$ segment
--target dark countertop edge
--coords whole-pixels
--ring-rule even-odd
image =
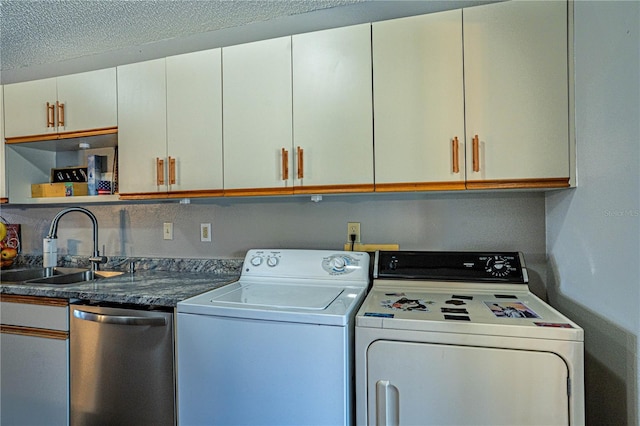
[[[149,272],[143,271],[133,274],[134,282],[127,283],[131,276],[127,274],[117,277],[102,279],[98,281],[98,289],[93,288],[97,285],[91,282],[65,286],[50,286],[31,284],[0,283],[0,294],[71,299],[150,306],[175,307],[178,302],[236,281],[240,276],[236,274],[211,274],[193,273]],[[160,280],[159,284],[153,283]]]

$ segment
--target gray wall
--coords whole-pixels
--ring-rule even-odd
[[[106,255],[193,258],[242,257],[249,248],[308,248],[339,249],[346,242],[347,221],[361,221],[363,243],[397,243],[403,249],[442,250],[522,250],[534,274],[534,286],[541,288],[545,272],[544,193],[520,193],[500,194],[478,193],[393,195],[388,194],[324,196],[322,202],[314,203],[307,197],[241,198],[214,199],[183,205],[176,202],[132,204],[93,205],[87,206],[98,217],[100,248],[104,245]],[[64,206],[52,207],[31,206],[23,208],[4,206],[1,214],[8,221],[23,223],[23,248],[25,253],[42,253],[42,239],[47,233],[51,218]],[[87,255],[91,252],[91,232],[88,217],[78,213],[71,213],[61,219],[58,236],[59,253]],[[212,243],[204,243],[199,240],[200,223],[212,223]],[[164,222],[174,222],[174,240],[162,240],[162,226]]]
[[[549,259],[549,291],[551,302],[585,328],[587,408],[587,419],[591,425],[638,425],[638,331],[640,327],[640,73],[640,2],[579,2],[575,4],[575,84],[578,187],[574,190],[553,193],[546,196],[547,248]]]

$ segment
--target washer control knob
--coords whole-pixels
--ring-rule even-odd
[[[250,261],[251,265],[256,266],[256,267],[262,264],[263,258],[259,256],[253,256]]]
[[[346,259],[342,257],[334,257],[331,261],[331,266],[335,271],[340,272],[344,271],[346,267],[347,263]]]
[[[279,261],[279,259],[278,258],[274,256],[271,256],[267,258],[267,265],[270,267],[274,267],[278,265]]]

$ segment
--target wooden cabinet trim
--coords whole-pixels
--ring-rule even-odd
[[[293,187],[293,194],[325,194],[356,193],[374,192],[374,184],[354,184],[352,185],[325,185],[307,186]]]
[[[87,137],[114,134],[118,133],[118,127],[110,127],[106,128],[90,129],[81,131],[65,132],[34,135],[30,135],[6,138],[5,143],[10,144],[34,142],[76,138],[83,137]]]
[[[120,193],[118,197],[122,200],[141,200],[164,199],[191,198],[220,197],[224,195],[224,191],[221,189],[213,189],[211,190],[176,191],[151,193]]]
[[[466,189],[472,190],[485,189],[542,189],[565,188],[570,187],[568,176],[563,178],[530,179],[502,180],[482,180],[466,181]]]
[[[65,307],[69,305],[69,301],[67,299],[46,297],[33,296],[19,295],[10,295],[2,294],[0,297],[0,302],[12,303],[16,303],[37,305],[48,306],[61,307]]]
[[[224,189],[224,196],[228,197],[257,196],[282,195],[293,195],[293,189],[290,187],[285,187],[281,188],[275,187],[277,188],[251,188],[229,189]]]
[[[455,181],[453,182],[412,182],[398,183],[376,184],[375,189],[376,192],[404,192],[427,191],[451,191],[466,190],[464,181]]]
[[[69,332],[65,331],[53,330],[30,327],[21,326],[5,325],[0,325],[0,333],[6,334],[10,334],[43,338],[55,339],[60,340],[67,340],[69,337]]]

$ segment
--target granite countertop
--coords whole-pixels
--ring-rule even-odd
[[[62,298],[151,306],[174,307],[180,301],[237,280],[240,276],[241,260],[181,260],[177,263],[175,259],[136,259],[137,270],[133,273],[125,272],[121,275],[68,285],[49,285],[30,283],[0,283],[0,294]],[[131,259],[119,259],[111,258],[105,270],[124,270],[124,265],[128,266]],[[60,258],[58,266],[83,267],[83,260]],[[41,267],[42,263],[36,259],[21,259],[23,263],[22,267]]]
[[[187,298],[224,285],[236,280],[240,277],[235,274],[220,274],[150,271],[140,271],[132,274],[126,273],[113,277],[99,279],[87,282],[69,285],[15,284],[1,284],[0,289],[1,294],[21,295],[89,300],[97,302],[110,302],[152,306],[175,307],[178,302]]]

